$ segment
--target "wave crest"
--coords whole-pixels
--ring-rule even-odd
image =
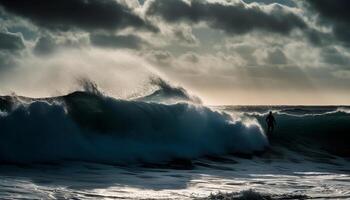
[[[184,88],[180,87],[176,87],[171,85],[162,79],[160,78],[153,78],[150,80],[150,84],[157,87],[157,90],[154,91],[150,94],[136,99],[134,100],[149,102],[159,102],[163,103],[172,104],[182,102],[189,102],[193,103],[200,104],[202,103],[201,99],[193,95],[190,95]]]

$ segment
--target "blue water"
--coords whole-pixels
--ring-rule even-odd
[[[0,199],[114,199],[118,198],[131,199],[182,199],[205,198],[220,191],[234,198],[250,195],[264,195],[274,199],[292,198],[345,199],[350,198],[350,165],[349,134],[350,108],[345,106],[277,106],[273,107],[261,106],[234,106],[206,107],[198,101],[194,103],[185,91],[177,90],[176,95],[182,99],[179,103],[161,101],[164,93],[168,101],[172,96],[165,92],[155,92],[156,98],[151,96],[130,100],[121,100],[95,93],[77,92],[65,96],[40,99],[36,99],[14,96],[0,97]],[[277,121],[275,132],[267,139],[265,132],[266,127],[264,120],[267,113],[272,110]]]

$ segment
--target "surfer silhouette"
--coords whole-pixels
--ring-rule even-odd
[[[276,124],[276,121],[271,111],[270,111],[267,117],[266,116],[266,121],[268,128],[268,133],[271,134],[273,133],[275,124]]]

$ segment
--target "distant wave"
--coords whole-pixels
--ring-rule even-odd
[[[179,103],[170,105],[137,101],[120,100],[90,92],[75,92],[65,96],[39,99],[12,96],[0,97],[1,104],[0,127],[0,161],[14,163],[51,162],[58,162],[64,160],[75,160],[108,163],[151,162],[160,162],[178,158],[185,159],[191,159],[207,155],[217,155],[229,153],[245,153],[250,154],[264,149],[268,143],[259,124],[255,122],[247,124],[239,120],[233,120],[231,116],[225,113],[214,111],[204,106],[185,103]]]
[[[272,139],[273,145],[278,145],[294,149],[298,149],[300,147],[306,147],[311,149],[314,151],[318,151],[322,150],[338,156],[350,157],[350,151],[349,147],[350,141],[350,113],[342,108],[331,111],[325,111],[322,113],[317,112],[313,113],[292,114],[283,112],[275,112],[275,117],[277,121],[275,132]],[[265,127],[265,115],[260,114],[253,116]]]
[[[279,111],[276,112],[279,114],[283,114],[293,116],[298,116],[302,117],[309,116],[315,116],[328,115],[332,114],[341,113],[350,114],[350,109],[346,108],[339,107],[334,110],[326,109],[322,110],[316,110],[300,109],[297,108],[293,109],[287,109]]]
[[[297,108],[282,108],[280,109],[276,108],[266,109],[266,108],[259,111],[253,110],[243,110],[236,111],[235,109],[235,112],[241,113],[246,115],[255,116],[266,116],[271,110],[274,114],[283,115],[297,117],[316,116],[329,115],[338,114],[336,113],[345,114],[350,114],[350,108],[344,107],[335,107],[329,108],[326,107],[322,108],[315,109]]]
[[[270,147],[274,150],[274,147],[283,147],[292,150],[294,150],[304,155],[309,155],[312,157],[323,156],[330,157],[338,156],[350,158],[350,150],[348,147],[350,143],[350,107],[346,106],[223,106],[218,108],[237,115],[241,117],[239,118],[257,119],[265,131],[267,130],[265,119],[269,112],[272,111],[276,119],[277,123],[274,133],[270,138]]]

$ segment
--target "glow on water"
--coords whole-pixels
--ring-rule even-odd
[[[258,192],[278,195],[289,194],[299,194],[317,198],[337,197],[342,198],[350,197],[350,178],[346,164],[333,165],[308,162],[300,163],[276,162],[268,164],[259,159],[247,160],[241,159],[235,164],[215,163],[207,162],[213,167],[203,167],[197,166],[193,169],[189,170],[157,169],[151,169],[128,167],[119,167],[86,163],[71,163],[64,166],[53,166],[21,168],[6,166],[2,166],[0,172],[0,198],[42,198],[46,199],[67,198],[96,199],[95,198],[113,199],[117,198],[138,199],[154,198],[159,199],[190,199],[194,197],[206,197],[212,193],[223,192],[238,192],[252,189]],[[215,169],[219,166],[223,169]],[[339,163],[344,162],[340,159]]]

